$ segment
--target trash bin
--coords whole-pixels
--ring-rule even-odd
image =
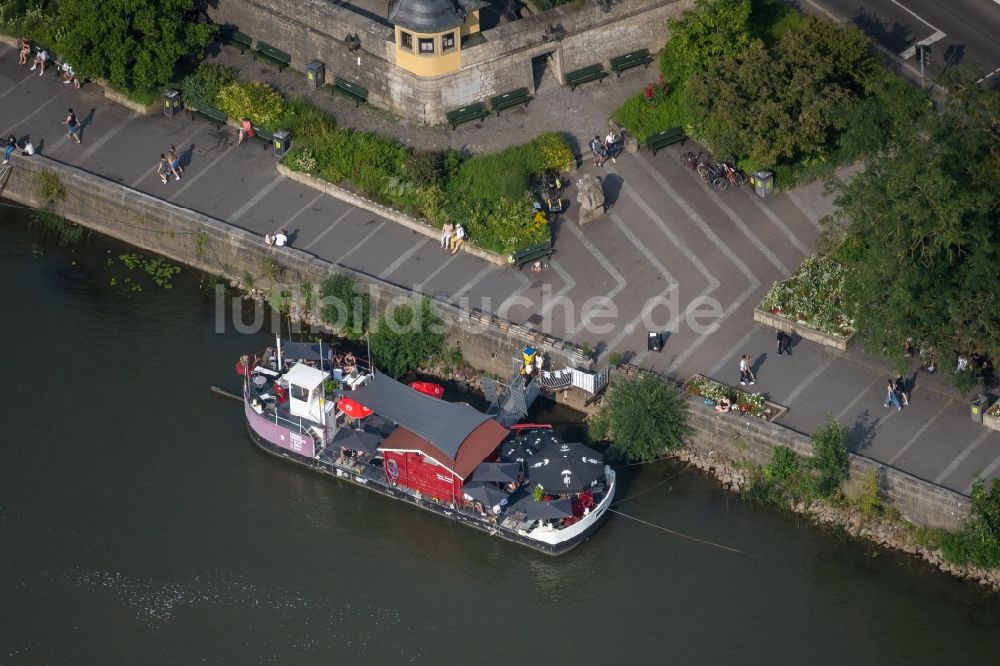
[[[317,60],[313,60],[308,63],[306,67],[307,82],[311,89],[316,89],[324,85],[325,81],[325,64]]]
[[[283,130],[278,130],[273,133],[273,137],[274,154],[279,157],[281,157],[290,149],[291,139],[290,132]]]
[[[663,344],[663,336],[661,332],[648,332],[647,351],[659,352],[662,350]]]
[[[761,198],[766,199],[770,198],[773,194],[774,182],[773,184],[774,174],[768,171],[758,171],[750,174],[750,181],[754,188],[755,193]]]
[[[981,424],[983,423],[983,413],[986,411],[988,403],[988,399],[986,395],[978,394],[972,398],[970,405],[970,415],[973,422]]]
[[[179,91],[173,90],[166,90],[163,96],[164,102],[163,114],[168,117],[172,117],[181,111],[181,95]]]

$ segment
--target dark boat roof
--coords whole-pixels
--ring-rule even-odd
[[[491,417],[466,404],[447,402],[421,393],[375,370],[367,385],[345,394],[380,415],[391,420],[432,444],[451,461],[455,461],[463,442],[486,421],[490,421]]]

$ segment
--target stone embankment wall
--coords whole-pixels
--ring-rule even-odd
[[[435,77],[421,78],[397,66],[392,28],[327,0],[217,0],[208,4],[207,12],[215,23],[237,26],[240,31],[290,53],[293,68],[303,72],[307,63],[317,59],[325,64],[328,83],[338,75],[369,90],[369,102],[422,125],[444,123],[446,112],[522,87],[535,91],[531,58],[548,55],[560,81],[566,72],[601,62],[607,67],[610,59],[644,47],[656,53],[668,39],[667,21],[693,7],[693,0],[630,0],[616,3],[610,12],[603,11],[595,2],[572,3],[482,32],[482,42],[462,47],[462,65],[457,71]],[[567,35],[561,40],[548,39],[545,33],[550,24],[561,24]],[[344,39],[348,35],[359,34],[361,49],[355,52],[347,50]]]
[[[38,155],[28,158],[16,156],[3,196],[34,207],[45,208],[91,229],[206,272],[242,282],[249,273],[255,288],[267,289],[277,282],[294,288],[304,283],[320,284],[331,272],[345,274],[367,288],[378,311],[383,311],[387,304],[413,298],[412,291],[361,272],[335,265],[293,247],[270,251],[258,235],[189,209],[183,208],[66,164]],[[591,362],[576,346],[519,325],[437,302],[441,314],[449,324],[448,343],[459,346],[466,361],[474,368],[506,377],[512,373],[512,360],[529,341],[547,357],[551,367],[589,367]],[[65,194],[56,201],[47,201],[41,194],[41,173],[55,177]],[[560,396],[567,405],[582,401],[582,397],[570,392]]]

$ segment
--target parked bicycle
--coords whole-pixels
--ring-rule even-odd
[[[681,156],[680,161],[682,166],[690,170],[695,170],[703,158],[704,153],[700,152],[696,154],[690,151],[688,151]]]
[[[720,165],[728,182],[738,187],[742,187],[747,181],[747,175],[730,162],[724,161]]]
[[[703,159],[698,163],[696,168],[702,181],[712,186],[714,190],[721,192],[728,188],[729,182],[726,175],[725,169],[720,165],[714,163],[707,159]]]

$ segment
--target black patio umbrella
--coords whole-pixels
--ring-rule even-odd
[[[546,446],[525,463],[528,479],[551,493],[576,493],[584,491],[600,478],[604,471],[604,460],[601,454],[579,443],[566,443],[558,442]]]
[[[375,453],[381,440],[377,435],[364,431],[346,427],[338,430],[333,439],[331,445],[337,447],[342,447],[345,449],[357,451],[369,454]]]
[[[476,467],[469,481],[497,482],[498,483],[515,483],[522,467],[516,462],[510,463],[482,463]]]
[[[507,493],[493,485],[488,483],[475,482],[471,482],[463,485],[462,492],[473,499],[480,502],[487,507],[493,507],[508,497]]]
[[[563,439],[554,431],[550,429],[534,429],[523,432],[519,438],[524,440],[526,446],[536,452],[540,451],[546,446],[552,444],[561,444]]]
[[[537,449],[531,448],[525,440],[519,438],[504,443],[501,447],[500,452],[500,461],[507,463],[520,463],[524,462],[537,453]]]
[[[525,515],[525,520],[540,520],[561,519],[573,516],[572,502],[567,499],[563,499],[548,501],[535,501],[530,499],[526,499],[514,505],[515,510],[523,511]]]

